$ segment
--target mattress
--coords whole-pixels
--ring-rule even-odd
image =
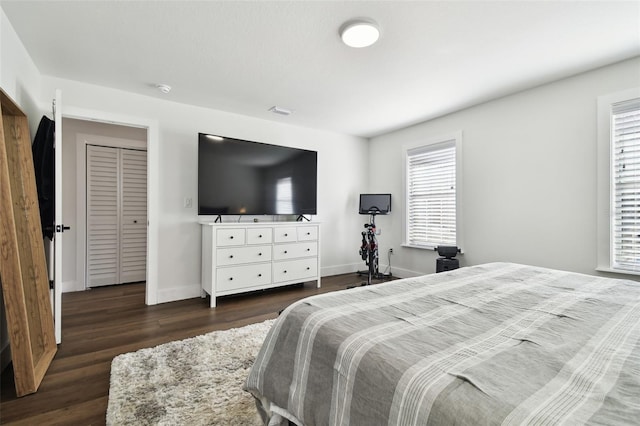
[[[634,281],[613,279],[508,263],[494,263],[319,295],[298,301],[284,310],[267,336],[244,386],[255,398],[266,424],[331,425],[462,425],[579,424],[608,425],[640,424],[640,284]]]

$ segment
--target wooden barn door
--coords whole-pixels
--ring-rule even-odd
[[[39,212],[39,207],[28,122],[26,114],[0,88],[0,273],[8,332],[10,341],[16,391],[17,397],[36,392],[57,350],[49,289],[49,284]]]
[[[128,149],[87,145],[87,286],[92,287],[140,281],[144,281],[146,274],[147,195],[146,184],[146,152]]]

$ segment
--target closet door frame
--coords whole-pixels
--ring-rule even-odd
[[[86,232],[87,222],[87,200],[86,195],[87,187],[86,174],[87,166],[86,159],[87,145],[94,145],[117,148],[133,149],[147,151],[147,143],[143,141],[108,137],[99,135],[82,134],[78,134],[76,139],[77,183],[76,205],[77,229],[77,239],[76,276],[82,278],[83,288],[87,289],[87,236]],[[150,239],[147,235],[147,245]],[[147,263],[148,261],[148,249],[147,251]],[[149,217],[147,213],[147,221]]]

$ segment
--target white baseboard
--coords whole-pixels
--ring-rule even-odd
[[[410,278],[424,275],[426,274],[422,272],[418,272],[406,269],[391,266],[391,272],[394,277],[401,278]],[[387,270],[388,265],[380,265],[378,269],[382,272]]]
[[[157,289],[157,303],[164,303],[193,298],[200,297],[201,293],[201,284],[192,284],[187,286],[175,287],[167,289]],[[358,264],[346,264],[344,265],[340,265],[321,268],[321,275],[322,277],[356,272]]]
[[[167,289],[157,290],[157,303],[163,303],[182,300],[191,298],[200,297],[200,291],[201,287],[200,284],[194,284],[186,286],[176,287]],[[88,290],[75,281],[62,282],[63,289],[63,293]]]
[[[64,293],[71,292],[82,291],[86,290],[83,284],[77,281],[63,281],[62,284],[62,292]]]
[[[168,289],[157,289],[157,303],[163,303],[187,299],[193,298],[200,297],[201,293],[201,284],[192,284],[190,285],[170,288]]]
[[[354,273],[358,271],[366,270],[366,266],[363,261],[362,263],[357,263],[333,266],[325,267],[321,268],[321,277],[330,276],[350,273]],[[425,275],[427,273],[409,270],[392,266],[391,268],[391,272],[394,277],[401,278],[407,278]],[[387,272],[388,265],[384,264],[379,264],[379,272]]]
[[[190,285],[157,290],[157,303],[164,303],[193,298],[200,297],[201,293],[201,284],[192,284]],[[321,268],[321,277],[329,276],[352,273],[365,268],[364,263],[353,263],[351,264],[335,265]],[[416,277],[425,274],[418,272],[392,267],[392,272],[393,276],[400,278]],[[380,271],[385,271],[388,265],[380,265]]]
[[[343,265],[339,265],[324,267],[321,268],[321,277],[337,275],[343,274],[352,273],[356,272],[359,264],[345,264]]]

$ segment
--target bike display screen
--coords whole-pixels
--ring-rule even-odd
[[[391,194],[360,194],[359,210],[359,214],[388,214],[391,210]]]

